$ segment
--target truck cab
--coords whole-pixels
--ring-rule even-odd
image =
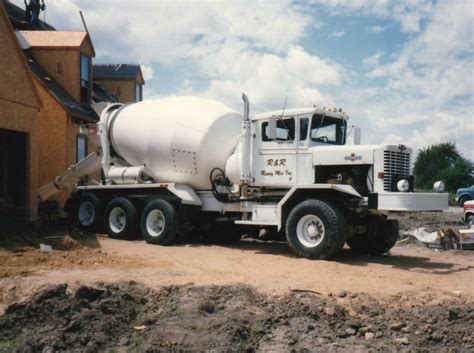
[[[347,116],[340,112],[317,108],[304,108],[289,110],[283,113],[275,111],[256,115],[252,120],[253,129],[252,150],[252,164],[253,186],[290,186],[302,183],[306,184],[315,182],[315,175],[313,171],[313,160],[317,158],[317,148],[324,146],[338,146],[345,145],[347,130]]]

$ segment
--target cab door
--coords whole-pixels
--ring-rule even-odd
[[[297,184],[309,184],[314,183],[314,168],[313,164],[312,153],[309,149],[310,130],[311,120],[311,114],[307,114],[303,115],[299,115],[297,121],[297,131],[299,131],[297,138],[297,148],[296,152],[297,156]]]
[[[300,128],[298,116],[287,116],[279,118],[276,122],[276,135],[274,139],[269,137],[269,120],[264,119],[255,122],[256,130],[255,136],[253,140],[253,146],[252,171],[253,185],[257,186],[290,187],[298,183],[306,183],[307,179],[301,173],[301,164],[311,163],[311,155],[307,153],[307,145],[305,141],[300,141]],[[306,158],[300,154],[307,154]]]

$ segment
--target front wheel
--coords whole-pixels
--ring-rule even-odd
[[[286,224],[286,235],[288,243],[298,256],[313,259],[326,259],[340,251],[344,244],[346,237],[346,224],[345,219],[337,207],[325,201],[314,199],[301,202],[289,214]]]

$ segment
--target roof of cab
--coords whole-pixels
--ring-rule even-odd
[[[283,111],[279,110],[260,113],[252,117],[251,116],[251,120],[256,120],[267,119],[272,116],[285,117],[291,117],[296,115],[311,114],[324,114],[331,117],[336,118],[348,120],[349,118],[345,113],[317,107],[308,107],[306,108],[302,108],[288,109]]]

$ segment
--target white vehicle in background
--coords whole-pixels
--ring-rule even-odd
[[[469,229],[472,229],[474,224],[474,201],[466,201],[465,203],[464,201],[463,207],[464,215],[463,220],[467,225]]]
[[[248,98],[244,95],[244,116],[217,101],[193,97],[174,97],[129,104],[99,104],[94,107],[100,116],[100,123],[82,128],[97,144],[97,150],[40,190],[40,198],[46,199],[62,189],[75,186],[79,179],[101,169],[103,178],[99,185],[76,186],[72,197],[75,217],[80,226],[93,230],[102,227],[111,238],[132,238],[139,232],[147,242],[162,245],[173,243],[179,234],[204,227],[224,238],[232,239],[266,228],[283,233],[292,249],[301,257],[324,259],[336,254],[346,242],[354,251],[376,255],[388,252],[398,238],[398,222],[384,216],[384,211],[433,211],[447,209],[449,196],[443,192],[442,182],[437,184],[439,193],[414,193],[410,166],[411,150],[403,145],[346,145],[347,116],[339,110],[313,107],[261,114],[250,117]],[[356,141],[361,136],[357,130]]]

